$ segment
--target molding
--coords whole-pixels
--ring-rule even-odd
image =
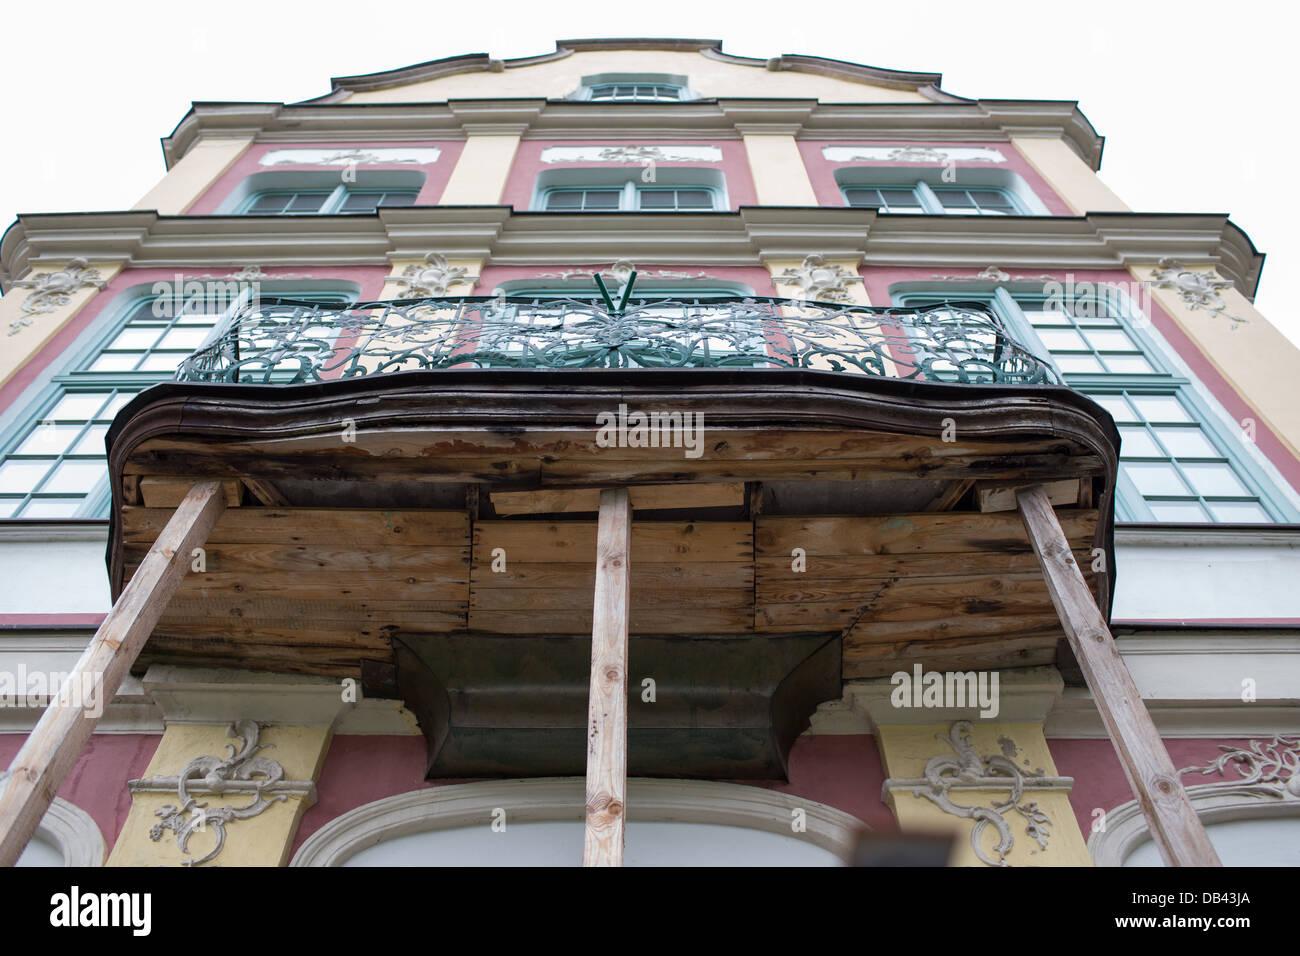
[[[343,688],[339,681],[328,678],[254,671],[155,664],[149,667],[141,682],[145,693],[151,697],[161,713],[165,724],[218,724],[231,721],[236,715],[246,722],[300,726],[331,726],[350,705],[343,698]],[[360,698],[359,681],[356,690]]]
[[[431,787],[394,796],[360,806],[331,820],[307,839],[290,862],[290,867],[341,866],[358,851],[402,835],[488,824],[493,808],[506,807],[512,822],[581,821],[585,799],[584,779],[567,777],[509,780]],[[791,835],[791,810],[802,809],[806,812],[806,840],[847,860],[859,833],[870,829],[854,816],[823,804],[762,787],[726,783],[645,778],[628,779],[628,805],[635,807],[635,821],[703,822]]]
[[[1300,700],[1242,702],[1238,700],[1182,700],[1145,698],[1145,703],[1161,738],[1237,738],[1279,733],[1300,734]],[[1047,717],[1043,732],[1050,741],[1056,739],[1110,739],[1091,695],[1086,688],[1068,687]]]
[[[1223,272],[1244,291],[1253,290],[1260,259],[1239,229],[1222,215],[1093,213],[1080,217],[957,217],[942,215],[878,216],[873,209],[745,206],[736,212],[663,213],[591,213],[515,212],[504,206],[387,207],[372,215],[292,216],[251,219],[239,216],[161,216],[152,211],[22,214],[0,241],[0,280],[8,281],[48,262],[79,256],[135,268],[206,270],[251,266],[329,269],[336,266],[390,265],[394,259],[420,259],[433,247],[450,257],[489,259],[495,265],[553,265],[557,262],[623,259],[689,266],[760,265],[765,258],[804,258],[813,250],[828,257],[855,257],[874,268],[984,269],[992,260],[1009,270],[1121,269],[1170,254]]]
[[[1239,775],[1215,783],[1185,786],[1187,794],[1203,823],[1216,823],[1247,819],[1300,816],[1300,737],[1277,734],[1270,740],[1252,739],[1247,748],[1221,744],[1222,755],[1208,765],[1183,768],[1178,771],[1179,776],[1198,770],[1204,776],[1215,772],[1225,776],[1230,763]],[[1097,866],[1121,866],[1130,853],[1149,838],[1148,826],[1137,801],[1133,799],[1106,813],[1106,831],[1093,831],[1086,844]]]
[[[401,164],[428,165],[437,162],[441,155],[441,150],[433,147],[425,148],[381,147],[349,147],[344,149],[292,148],[269,151],[259,158],[258,165],[271,167],[290,165],[340,166],[347,167],[363,165]]]
[[[63,851],[64,867],[99,867],[103,865],[106,854],[106,846],[102,833],[92,817],[78,806],[60,797],[55,797],[36,828],[36,833]]]
[[[109,522],[106,518],[71,522],[53,521],[43,522],[18,519],[0,521],[0,544],[8,542],[37,542],[41,543],[78,541],[104,543],[108,540]]]
[[[978,756],[970,740],[972,724],[960,719],[953,724],[948,734],[935,734],[936,739],[946,742],[953,751],[952,755],[936,755],[927,761],[922,778],[909,779],[889,778],[882,785],[882,801],[899,791],[909,791],[916,797],[925,797],[949,815],[974,821],[969,838],[974,853],[979,860],[990,866],[1009,866],[1005,858],[1016,842],[1005,814],[1015,811],[1026,824],[1025,833],[1045,851],[1052,821],[1034,802],[1020,802],[1025,791],[1069,792],[1073,785],[1073,777],[1048,777],[1038,773],[1027,773],[1004,755]],[[995,798],[990,806],[959,804],[950,798],[951,791],[1007,791],[1007,799],[999,801]],[[981,846],[982,834],[991,825],[999,835],[996,860],[987,856]]]
[[[226,735],[240,740],[239,746],[227,745],[230,754],[224,759],[212,756],[200,756],[192,760],[175,776],[130,780],[127,785],[132,794],[176,792],[180,805],[164,805],[154,812],[161,820],[150,829],[151,840],[159,842],[167,830],[174,831],[180,851],[188,856],[188,841],[195,831],[203,832],[210,824],[216,835],[216,846],[200,859],[182,860],[182,866],[199,866],[216,858],[225,847],[227,824],[258,816],[276,802],[286,801],[290,795],[304,797],[309,807],[316,802],[316,787],[314,781],[289,781],[283,779],[284,769],[276,760],[256,755],[270,746],[258,743],[261,725],[251,720],[240,720],[230,725]],[[208,810],[208,802],[198,802],[191,793],[252,795],[253,800],[242,807],[225,806]]]
[[[1255,525],[1251,526],[1193,525],[1178,527],[1161,527],[1153,525],[1117,525],[1115,529],[1115,542],[1117,546],[1173,546],[1188,547],[1247,546],[1300,547],[1300,526],[1294,525],[1281,526]]]

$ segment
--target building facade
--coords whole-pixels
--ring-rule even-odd
[[[796,55],[756,61],[704,40],[593,40],[517,61],[467,55],[333,82],[329,94],[300,104],[196,103],[162,144],[168,172],[131,211],[20,215],[0,239],[0,699],[0,828],[25,831],[22,865],[456,865],[616,859],[629,863],[820,864],[870,860],[882,836],[945,833],[958,866],[1194,863],[1205,834],[1224,864],[1300,863],[1300,401],[1300,352],[1251,305],[1264,257],[1225,215],[1132,211],[1098,177],[1103,141],[1073,102],[963,99],[941,90],[939,77]],[[17,784],[39,772],[59,793],[48,807]]]

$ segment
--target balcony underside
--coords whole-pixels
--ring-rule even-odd
[[[193,662],[358,677],[362,659],[392,663],[394,634],[590,635],[596,516],[583,510],[594,488],[628,484],[633,490],[631,629],[634,635],[755,635],[818,633],[843,637],[843,678],[884,675],[917,661],[929,667],[1024,666],[1054,661],[1060,627],[1016,511],[978,509],[986,483],[1078,481],[1076,499],[1057,512],[1082,568],[1092,568],[1094,548],[1110,554],[1110,504],[1116,461],[1113,425],[1091,403],[1066,389],[969,387],[874,381],[816,372],[532,372],[407,373],[302,387],[171,385],[155,387],[122,412],[109,438],[115,501],[109,559],[115,596],[143,556],[183,492],[195,479],[225,479],[231,503],[208,543],[205,572],[188,574],[139,661]],[[697,460],[677,448],[597,447],[595,417],[620,405],[704,414],[704,450]],[[1109,608],[1112,575],[1089,573],[1100,607]],[[956,441],[940,440],[949,423]]]

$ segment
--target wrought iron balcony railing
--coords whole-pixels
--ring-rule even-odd
[[[367,302],[344,306],[265,298],[234,313],[207,344],[183,361],[175,377],[180,381],[296,384],[417,369],[510,368],[771,368],[816,369],[893,378],[971,384],[1060,384],[1054,369],[1013,339],[996,315],[983,306],[955,302],[925,309],[875,308],[834,303],[762,297],[640,298],[617,310],[589,300],[497,296],[432,298]]]

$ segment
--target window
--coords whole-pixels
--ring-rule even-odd
[[[543,190],[543,208],[547,211],[582,212],[587,211],[711,211],[719,208],[719,198],[716,188],[704,185],[679,187],[652,185],[644,185],[637,181],[629,180],[621,186],[579,187],[555,187]]]
[[[569,98],[589,101],[656,102],[675,102],[695,98],[688,87],[688,78],[683,75],[640,73],[606,73],[581,77],[581,87]]]
[[[8,434],[0,436],[0,518],[49,518],[98,517],[106,513],[109,499],[104,438],[116,413],[144,388],[171,378],[179,364],[206,340],[224,316],[226,302],[191,300],[177,306],[171,298],[150,295],[135,298],[120,312],[110,331],[67,365],[33,403],[33,407]],[[335,302],[349,301],[344,293],[300,293],[305,297]]]
[[[892,213],[962,214],[973,215],[1017,215],[1025,213],[1025,209],[1011,191],[997,187],[966,188],[949,186],[932,186],[924,181],[911,185],[846,185],[842,187],[846,202],[852,207],[871,208]]]
[[[399,189],[360,189],[341,185],[333,189],[299,189],[266,190],[252,194],[240,208],[240,213],[253,215],[372,214],[380,206],[412,206],[419,190]]]
[[[662,83],[632,83],[614,84],[610,83],[590,87],[590,100],[661,101],[677,101],[683,99],[684,89],[680,86]]]
[[[1188,378],[1179,373],[1154,340],[1141,330],[1146,319],[1112,295],[1060,304],[1040,294],[1012,293],[1000,288],[992,293],[959,293],[949,297],[989,301],[1019,342],[1059,370],[1065,383],[1090,397],[1112,414],[1121,436],[1120,469],[1117,486],[1116,521],[1138,522],[1211,523],[1259,523],[1296,521],[1300,515],[1244,447],[1240,433],[1219,424],[1220,418]],[[908,293],[901,299],[912,308],[934,303],[934,297]]]

